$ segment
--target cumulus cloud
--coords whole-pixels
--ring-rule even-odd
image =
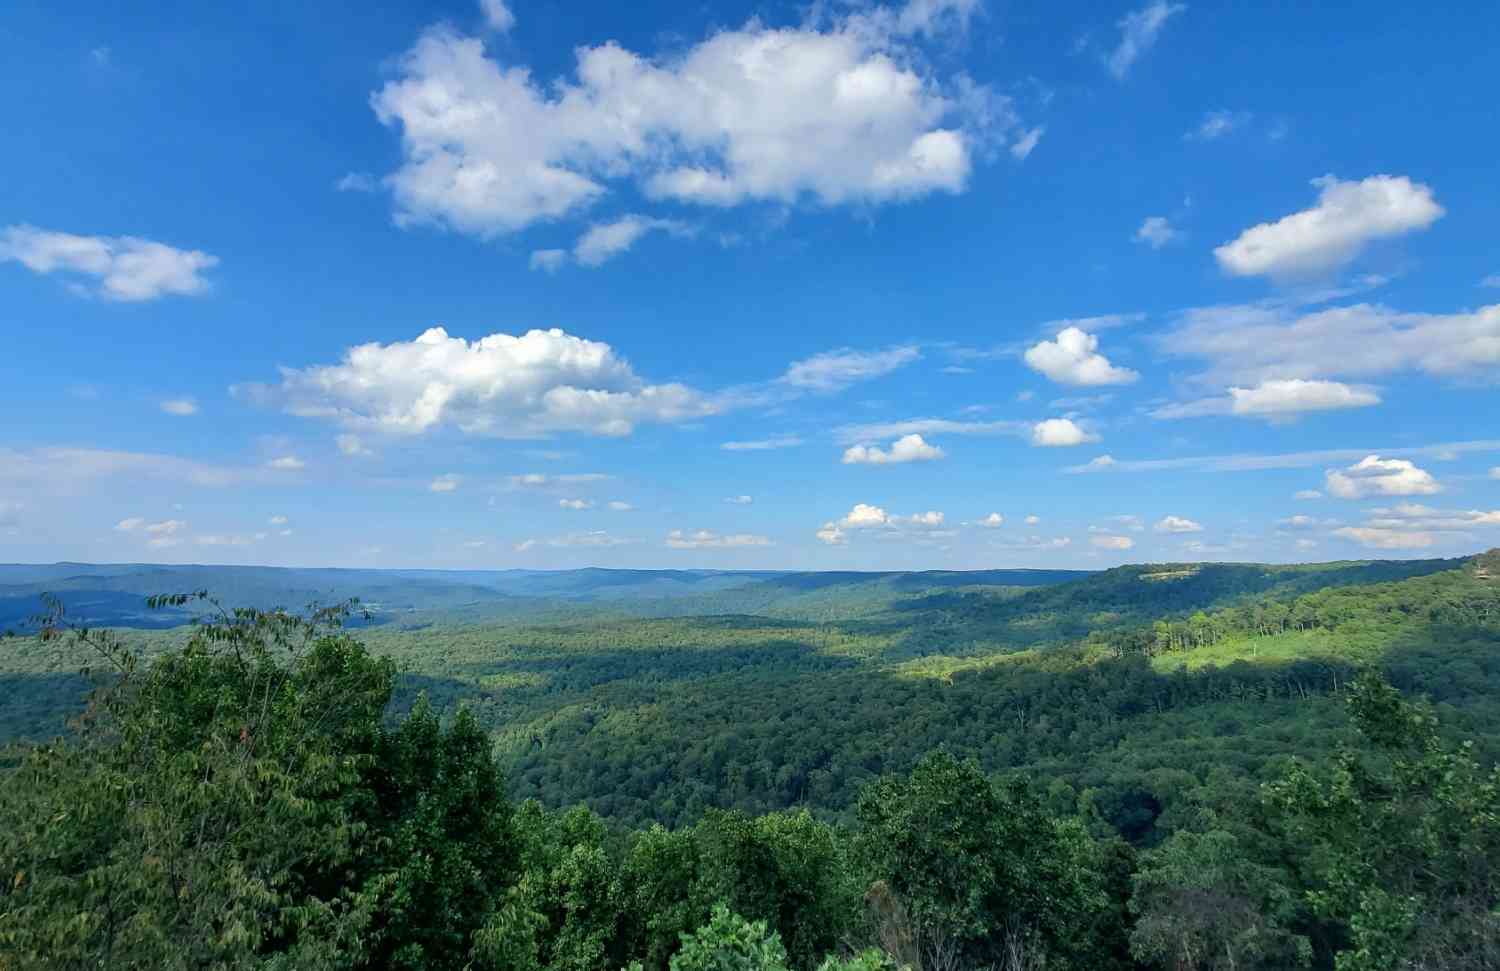
[[[842,459],[843,464],[893,464],[932,461],[944,458],[945,454],[941,448],[928,444],[919,434],[910,434],[896,440],[886,451],[876,446],[856,445],[845,450]]]
[[[1003,516],[996,512],[992,512],[978,522],[978,525],[987,528],[997,528],[1003,525],[1005,520]],[[1029,520],[1035,517],[1028,517]]]
[[[780,381],[793,387],[818,392],[840,391],[858,382],[883,376],[919,359],[921,355],[917,347],[899,346],[880,351],[861,351],[848,348],[823,353],[792,363]]]
[[[1324,498],[1324,494],[1320,490],[1310,489],[1298,490],[1294,495],[1294,499],[1305,501],[1320,500]]]
[[[1054,418],[1039,422],[1033,428],[1032,440],[1034,445],[1045,447],[1069,447],[1098,441],[1100,437],[1087,431],[1070,419],[1064,418]]]
[[[1403,176],[1375,175],[1358,182],[1341,181],[1329,174],[1312,181],[1320,191],[1317,205],[1270,223],[1256,225],[1214,251],[1223,270],[1237,276],[1267,275],[1278,279],[1323,275],[1353,260],[1369,242],[1427,228],[1445,213],[1429,187]]]
[[[199,410],[197,403],[191,398],[178,398],[162,401],[159,407],[166,414],[183,417],[195,415]]]
[[[671,56],[649,57],[611,42],[577,48],[573,77],[538,80],[524,67],[487,56],[483,41],[441,25],[426,32],[399,62],[397,75],[371,98],[378,120],[401,132],[403,163],[387,180],[394,193],[399,224],[433,223],[486,238],[584,210],[618,183],[631,184],[646,197],[709,206],[809,198],[825,205],[881,203],[964,189],[980,147],[1003,143],[1018,123],[1010,101],[961,77],[943,78],[930,72],[911,38],[966,19],[975,4],[950,0],[918,0],[898,10],[877,6],[836,17],[827,25],[777,28],[757,22],[719,32]]]
[[[1163,28],[1171,17],[1186,10],[1186,5],[1169,3],[1164,0],[1157,0],[1138,10],[1131,12],[1118,22],[1121,35],[1119,43],[1105,61],[1111,74],[1117,79],[1123,79],[1137,60],[1155,44]]]
[[[1411,370],[1439,377],[1465,377],[1500,364],[1500,304],[1454,314],[1405,313],[1377,305],[1359,304],[1300,314],[1285,306],[1263,304],[1201,308],[1185,312],[1177,325],[1155,339],[1163,353],[1206,360],[1209,368],[1194,378],[1199,384],[1249,386],[1265,381],[1376,376]]]
[[[1165,406],[1152,411],[1153,417],[1169,419],[1216,415],[1229,415],[1266,419],[1272,421],[1290,419],[1307,412],[1348,409],[1377,405],[1382,401],[1375,390],[1326,380],[1286,379],[1264,381],[1252,388],[1230,387],[1226,397],[1204,399]]]
[[[664,231],[676,235],[684,235],[690,232],[690,227],[677,220],[653,218],[632,214],[608,223],[594,224],[579,240],[573,250],[574,258],[583,266],[596,267],[631,248],[641,238],[652,231]]]
[[[447,493],[456,491],[461,483],[461,477],[451,472],[437,477],[429,485],[429,491],[436,493]]]
[[[116,531],[141,534],[147,538],[147,548],[161,549],[179,545],[182,541],[179,534],[187,529],[188,523],[182,520],[172,519],[154,522],[149,522],[141,517],[132,517],[120,521],[114,527]]]
[[[277,457],[270,460],[266,463],[266,467],[278,471],[295,471],[305,468],[305,462],[296,456],[291,455]]]
[[[763,547],[773,545],[768,537],[751,534],[730,534],[724,535],[708,530],[686,531],[675,529],[669,532],[666,539],[666,544],[669,548],[680,549]]]
[[[843,529],[835,523],[830,522],[825,524],[814,534],[818,540],[828,545],[847,545],[848,540],[847,535]]]
[[[135,237],[84,236],[42,229],[27,225],[10,225],[0,232],[0,262],[14,261],[39,274],[58,272],[95,279],[97,287],[85,290],[109,300],[128,302],[147,301],[170,295],[196,295],[206,292],[210,284],[200,273],[219,264],[218,258],[198,250],[183,250],[162,243]]]
[[[803,439],[798,436],[788,435],[768,439],[733,441],[728,441],[721,444],[720,449],[728,451],[762,451],[796,447],[804,444]]]
[[[1038,516],[1033,514],[1025,517],[1024,521],[1025,525],[1034,526],[1041,524],[1041,518]]]
[[[514,26],[516,17],[504,0],[480,0],[481,12],[488,28],[497,32],[507,32]]]
[[[1180,232],[1171,225],[1168,217],[1158,216],[1150,216],[1145,219],[1132,237],[1133,241],[1148,245],[1153,249],[1159,249],[1181,236]]]
[[[609,509],[612,511],[620,512],[633,511],[634,506],[628,502],[617,500],[612,500],[607,504]]]
[[[288,522],[288,518],[283,515],[272,515],[267,521],[268,525],[275,527],[285,526]]]
[[[291,414],[335,420],[357,429],[413,436],[451,425],[468,434],[510,438],[536,438],[563,431],[622,437],[644,422],[673,423],[717,413],[719,405],[684,384],[648,384],[607,344],[572,336],[559,329],[530,331],[520,336],[498,333],[470,342],[434,326],[410,342],[370,343],[352,347],[338,364],[283,369],[279,386],[247,385],[234,389],[254,399],[278,403]]]
[[[578,511],[590,509],[595,505],[593,501],[576,498],[565,498],[559,500],[558,504],[561,508]]]
[[[883,507],[858,502],[842,519],[825,523],[815,534],[819,540],[830,545],[843,545],[847,543],[850,532],[867,531],[880,531],[886,534],[898,537],[903,533],[924,534],[931,538],[945,523],[945,514],[935,510],[906,515],[889,514]]]
[[[1090,544],[1099,549],[1114,551],[1124,551],[1132,549],[1135,544],[1134,540],[1128,536],[1105,534],[1097,534],[1090,537]]]
[[[1343,470],[1328,469],[1325,474],[1326,490],[1332,496],[1343,499],[1360,499],[1376,495],[1399,496],[1436,494],[1443,488],[1431,474],[1405,459],[1384,459],[1377,455],[1370,455]]]
[[[1173,515],[1168,515],[1159,520],[1153,527],[1156,532],[1165,533],[1195,533],[1203,531],[1203,526],[1197,522],[1190,519]]]
[[[1139,376],[1137,372],[1112,365],[1098,350],[1099,340],[1096,336],[1075,327],[1069,327],[1059,332],[1054,340],[1040,342],[1025,351],[1024,360],[1028,366],[1056,382],[1069,385],[1090,386],[1124,384],[1134,382]]]

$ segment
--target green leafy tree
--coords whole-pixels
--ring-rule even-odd
[[[787,955],[777,934],[768,928],[765,921],[752,922],[730,911],[726,904],[715,905],[709,922],[697,930],[683,936],[681,947],[670,963],[670,971],[788,971]]]
[[[1309,942],[1289,929],[1296,915],[1294,896],[1272,869],[1252,863],[1232,833],[1219,830],[1204,833],[1178,832],[1145,858],[1135,878],[1129,909],[1138,917],[1130,936],[1131,953],[1142,962],[1181,971],[1248,969],[1278,969],[1305,966],[1312,956]]]

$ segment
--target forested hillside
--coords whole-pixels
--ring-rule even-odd
[[[1500,619],[1500,554],[1462,562],[1233,573],[1157,567],[984,602],[990,616],[946,618],[988,633],[1085,602],[1129,619],[1019,651],[1003,637],[989,653],[925,655],[896,629],[737,617],[552,628],[341,631],[342,613],[221,612],[190,631],[145,635],[74,629],[55,611],[38,633],[6,642],[9,658],[90,660],[95,693],[65,739],[11,749],[0,764],[0,968],[367,968],[768,971],[1294,968],[1380,969],[1487,968],[1500,964],[1500,711],[1493,704]]]

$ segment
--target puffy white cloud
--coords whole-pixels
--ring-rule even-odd
[[[1365,304],[1334,307],[1301,316],[1285,306],[1259,305],[1201,308],[1185,312],[1179,324],[1156,339],[1165,354],[1206,359],[1210,369],[1196,377],[1200,383],[1220,386],[1300,379],[1373,376],[1413,370],[1436,376],[1465,376],[1500,365],[1500,303],[1457,314],[1402,313],[1385,307]]]
[[[98,280],[97,294],[109,300],[132,302],[145,301],[169,295],[194,295],[206,292],[210,283],[199,274],[219,264],[218,258],[197,250],[182,250],[162,243],[135,237],[84,236],[45,230],[27,225],[10,225],[0,232],[0,262],[16,261],[39,275],[61,271]]]
[[[1005,520],[1003,516],[996,512],[992,512],[979,521],[978,525],[988,528],[997,528],[1003,525]],[[1035,517],[1027,517],[1030,519]]]
[[[724,535],[708,530],[686,531],[675,529],[669,532],[666,539],[666,545],[670,548],[679,549],[761,547],[773,545],[768,537],[751,534],[732,534]]]
[[[634,506],[628,502],[617,500],[612,500],[607,504],[610,511],[622,512],[633,511]]]
[[[834,522],[827,522],[814,534],[818,540],[828,545],[847,545],[848,540],[845,531]]]
[[[1186,518],[1173,515],[1169,515],[1164,517],[1156,523],[1153,528],[1156,532],[1167,533],[1193,533],[1202,532],[1204,527],[1197,522]]]
[[[1234,240],[1215,249],[1216,258],[1223,270],[1237,276],[1267,275],[1280,278],[1314,276],[1332,271],[1353,259],[1370,242],[1427,228],[1445,213],[1429,187],[1403,176],[1375,175],[1358,182],[1339,180],[1330,174],[1312,181],[1320,190],[1317,206],[1249,229]]]
[[[1118,79],[1123,79],[1137,60],[1155,44],[1164,26],[1171,17],[1186,10],[1186,5],[1169,3],[1164,0],[1156,0],[1139,10],[1131,12],[1117,23],[1121,33],[1120,41],[1108,57],[1106,63],[1111,74]]]
[[[1430,533],[1421,531],[1399,530],[1365,526],[1343,527],[1332,531],[1334,535],[1352,540],[1367,548],[1380,549],[1414,549],[1430,547],[1435,543],[1435,537]]]
[[[753,21],[738,29],[723,30],[675,55],[651,58],[610,43],[577,48],[574,77],[539,82],[526,68],[486,56],[483,40],[440,26],[425,33],[399,63],[398,75],[371,98],[379,121],[402,132],[403,165],[387,179],[396,199],[398,223],[436,223],[485,238],[577,212],[604,195],[611,181],[629,182],[649,197],[720,207],[757,199],[791,203],[807,196],[823,204],[876,203],[964,189],[977,147],[1001,142],[1017,124],[1011,102],[962,78],[936,78],[909,38],[965,18],[974,4],[920,0],[897,11],[877,6],[836,18],[825,27],[774,28]]]
[[[576,498],[565,498],[558,501],[559,507],[566,509],[578,511],[590,509],[595,505],[593,501]]]
[[[461,477],[451,472],[437,477],[429,485],[429,491],[436,493],[447,493],[456,491],[461,483]]]
[[[901,346],[873,352],[861,351],[848,348],[822,353],[792,364],[780,380],[784,383],[797,388],[820,392],[830,392],[842,390],[857,382],[881,377],[922,357],[917,347]]]
[[[346,456],[355,457],[371,456],[373,453],[358,436],[351,434],[339,434],[336,439],[336,444],[340,452]]]
[[[1024,523],[1029,526],[1035,526],[1041,524],[1041,518],[1038,516],[1033,514],[1025,517]]]
[[[509,31],[515,24],[515,16],[504,0],[480,0],[479,5],[486,24],[492,30],[503,33]]]
[[[1028,366],[1056,382],[1070,385],[1091,386],[1133,383],[1139,376],[1137,372],[1112,365],[1098,350],[1098,337],[1075,327],[1069,327],[1059,332],[1054,340],[1039,342],[1025,352],[1024,359]]]
[[[890,519],[883,508],[863,503],[855,505],[842,521],[842,525],[851,528],[868,528],[889,525]]]
[[[274,458],[270,460],[266,463],[266,467],[274,470],[283,471],[295,471],[305,468],[305,462],[296,456],[292,455],[287,455]]]
[[[1153,417],[1169,419],[1223,414],[1272,420],[1286,420],[1307,412],[1349,409],[1377,405],[1382,401],[1377,392],[1370,388],[1353,386],[1328,380],[1284,379],[1263,381],[1255,387],[1230,387],[1226,397],[1204,399],[1165,406],[1152,411]]]
[[[1443,488],[1431,474],[1405,459],[1384,459],[1377,455],[1370,455],[1343,470],[1327,470],[1325,474],[1326,490],[1332,496],[1344,499],[1359,499],[1374,495],[1402,496],[1436,494]]]
[[[1045,447],[1069,447],[1098,441],[1100,437],[1087,431],[1070,419],[1064,418],[1054,418],[1039,422],[1033,428],[1032,440],[1034,445]]]
[[[739,495],[737,496],[727,497],[724,501],[727,503],[741,505],[748,505],[753,503],[753,497],[749,495]]]
[[[944,458],[945,454],[941,448],[928,444],[919,434],[910,434],[896,440],[887,451],[876,446],[854,445],[845,451],[842,458],[843,464],[895,464],[938,460]]]
[[[945,516],[942,512],[933,510],[904,516],[891,514],[881,507],[859,502],[841,520],[825,523],[818,533],[818,538],[829,545],[841,545],[848,541],[846,531],[879,530],[898,535],[907,531],[915,531],[930,536],[944,524]]]
[[[352,427],[394,434],[415,435],[451,425],[468,434],[527,439],[567,431],[613,436],[629,435],[640,422],[677,422],[714,414],[721,406],[682,384],[648,384],[607,344],[572,336],[559,329],[530,331],[520,336],[498,333],[470,342],[434,326],[411,342],[369,343],[349,349],[340,363],[285,369],[279,386],[248,385],[234,389],[256,399],[278,402],[293,415],[334,419]]]
[[[1252,117],[1249,113],[1226,110],[1217,110],[1206,113],[1199,124],[1187,137],[1191,140],[1209,141],[1225,136],[1248,123]]]
[[[195,415],[199,410],[197,403],[191,398],[178,398],[166,400],[160,403],[160,409],[166,414],[183,417]]]
[[[178,545],[182,542],[178,534],[186,530],[188,523],[182,520],[172,519],[155,522],[149,522],[141,517],[133,517],[120,521],[114,528],[119,532],[138,532],[147,537],[147,547],[155,549],[167,548]]]
[[[804,443],[802,438],[791,435],[766,439],[738,441],[730,441],[722,443],[720,448],[727,451],[760,451],[773,450],[800,446]]]
[[[1181,236],[1180,232],[1171,225],[1168,217],[1158,216],[1150,216],[1145,219],[1132,237],[1133,241],[1148,245],[1153,249],[1159,249]]]
[[[1090,537],[1090,542],[1094,547],[1105,550],[1118,551],[1125,551],[1133,548],[1135,544],[1134,540],[1128,536],[1105,534],[1097,534]]]

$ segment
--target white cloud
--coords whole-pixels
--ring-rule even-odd
[[[1251,385],[1267,380],[1367,377],[1413,370],[1440,377],[1462,377],[1500,365],[1500,304],[1454,314],[1403,313],[1379,305],[1357,304],[1298,315],[1285,306],[1259,305],[1200,308],[1186,312],[1178,325],[1156,338],[1159,348],[1168,355],[1201,358],[1209,362],[1209,369],[1193,378],[1198,383],[1224,387],[1232,384]]]
[[[178,398],[162,401],[159,406],[164,413],[172,415],[185,417],[197,414],[199,410],[197,402],[190,398]]]
[[[1150,216],[1145,219],[1137,230],[1132,238],[1135,242],[1147,244],[1153,249],[1159,249],[1183,235],[1178,230],[1172,227],[1167,217],[1159,216]]]
[[[1374,527],[1363,526],[1359,527],[1345,527],[1334,530],[1333,535],[1350,539],[1368,548],[1379,549],[1418,549],[1432,546],[1435,540],[1431,533],[1418,531],[1385,529]]]
[[[979,521],[978,525],[988,528],[997,528],[1003,525],[1005,520],[1003,516],[996,512],[992,512],[983,519]]]
[[[544,249],[534,251],[530,254],[529,263],[529,268],[533,270],[543,270],[549,273],[554,273],[560,269],[566,264],[569,257],[568,251],[563,249]]]
[[[857,382],[880,377],[919,359],[921,355],[917,347],[901,346],[874,352],[860,351],[848,348],[822,353],[791,364],[780,382],[802,389],[821,392],[832,392],[842,390]]]
[[[756,200],[792,203],[807,196],[825,205],[878,203],[964,189],[978,148],[1000,142],[1018,125],[1010,101],[961,77],[938,78],[908,38],[965,17],[975,4],[921,0],[897,12],[878,6],[835,18],[825,28],[772,28],[757,21],[717,33],[678,53],[651,58],[611,43],[577,48],[574,77],[538,81],[526,68],[486,57],[483,41],[441,26],[428,30],[399,62],[398,75],[371,98],[379,121],[402,132],[403,163],[390,178],[400,224],[434,223],[486,238],[584,210],[610,190],[610,182],[630,183],[647,197],[720,207]]]
[[[1442,491],[1442,486],[1427,472],[1406,459],[1384,459],[1377,455],[1370,455],[1344,470],[1326,470],[1325,477],[1327,493],[1335,497],[1345,499],[1358,499],[1376,495],[1398,496],[1435,494]]]
[[[335,184],[336,190],[342,192],[372,193],[378,190],[379,182],[373,175],[363,172],[350,172],[341,177]]]
[[[1045,131],[1045,127],[1038,126],[1020,134],[1010,146],[1009,151],[1013,158],[1019,161],[1023,161],[1028,158],[1039,142]]]
[[[931,531],[939,529],[946,522],[944,513],[933,510],[903,516],[888,513],[883,507],[860,503],[852,507],[849,513],[839,521],[826,523],[820,532],[825,531],[837,535],[839,539],[823,541],[838,544],[845,542],[844,530],[878,530],[897,532],[913,530],[931,535]]]
[[[1032,441],[1034,445],[1045,447],[1069,447],[1098,441],[1100,437],[1085,430],[1070,419],[1064,418],[1054,418],[1038,422],[1033,429]]]
[[[284,526],[288,523],[288,518],[283,515],[274,515],[267,520],[268,525],[275,527]]]
[[[1027,515],[1024,520],[1025,525],[1032,526],[1039,525],[1042,521],[1040,517],[1036,515]]]
[[[727,497],[724,501],[727,503],[741,505],[748,505],[753,503],[753,497],[749,495],[737,495],[739,496]]]
[[[797,436],[789,435],[767,439],[740,441],[729,441],[721,444],[720,449],[728,451],[764,451],[795,447],[803,445],[803,439]]]
[[[1132,549],[1136,543],[1132,538],[1120,535],[1097,534],[1090,537],[1090,543],[1096,548],[1115,551],[1124,551]]]
[[[342,434],[337,436],[336,441],[337,447],[342,454],[352,457],[360,457],[369,456],[373,453],[358,436],[350,434]]]
[[[117,531],[128,532],[140,529],[146,524],[146,520],[142,517],[131,517],[126,519],[119,521],[114,528]]]
[[[512,487],[520,489],[550,489],[559,487],[608,481],[613,477],[602,473],[573,473],[554,475],[538,473],[510,475],[508,481]]]
[[[148,522],[142,517],[133,517],[120,521],[114,528],[119,532],[139,532],[147,537],[147,547],[156,549],[173,547],[180,544],[181,540],[178,535],[187,528],[188,523],[182,520],[172,519],[155,522]]]
[[[1056,335],[1069,328],[1079,329],[1092,334],[1099,331],[1117,328],[1143,322],[1146,318],[1146,314],[1142,312],[1097,315],[1088,317],[1066,318],[1050,320],[1042,324],[1040,328],[1043,332]]]
[[[1156,522],[1153,528],[1156,532],[1177,534],[1184,533],[1195,533],[1203,531],[1203,526],[1197,522],[1186,518],[1173,515],[1169,515]]]
[[[296,456],[290,455],[286,455],[269,460],[266,464],[267,468],[280,471],[295,471],[305,468],[305,462]]]
[[[206,292],[210,283],[199,274],[219,264],[218,258],[200,251],[178,249],[159,242],[133,237],[83,236],[40,229],[29,225],[10,225],[0,232],[0,262],[15,260],[39,275],[60,271],[95,278],[99,283],[97,294],[109,300],[131,302],[152,300],[169,295],[194,295]]]
[[[557,548],[606,548],[632,544],[634,540],[615,536],[603,530],[573,532],[539,541],[546,546]],[[531,540],[517,546],[517,550],[521,552],[522,545],[527,549],[532,548],[538,541]]]
[[[259,470],[216,466],[170,455],[67,447],[46,447],[25,451],[0,447],[0,481],[17,482],[55,491],[69,490],[96,479],[124,477],[157,479],[203,487],[224,487],[249,478],[262,478],[265,474]]]
[[[1186,5],[1169,3],[1164,0],[1157,0],[1141,9],[1128,14],[1117,23],[1122,35],[1119,44],[1108,57],[1106,63],[1111,74],[1118,79],[1123,79],[1137,60],[1154,45],[1167,21],[1174,15],[1186,10]]]
[[[616,256],[629,250],[640,238],[653,231],[665,231],[675,235],[684,235],[690,232],[690,228],[680,221],[630,214],[609,223],[595,224],[588,229],[575,245],[572,255],[580,265],[596,268]]]
[[[1403,503],[1392,507],[1371,509],[1366,525],[1377,528],[1416,529],[1427,531],[1459,531],[1500,526],[1500,510],[1443,510],[1416,503]]]
[[[630,503],[618,500],[612,500],[607,504],[610,511],[623,512],[632,511],[635,507]]]
[[[1224,110],[1217,110],[1206,113],[1200,123],[1187,137],[1191,140],[1213,140],[1229,134],[1248,123],[1252,117],[1249,113]]]
[[[1108,467],[1121,472],[1144,472],[1177,471],[1198,469],[1217,472],[1237,472],[1316,467],[1331,462],[1356,461],[1375,453],[1379,454],[1441,457],[1447,455],[1500,451],[1500,440],[1473,440],[1412,447],[1326,449],[1284,453],[1245,453],[1135,460],[1115,460],[1106,456],[1083,465],[1070,466],[1064,470],[1070,473],[1094,472]]]
[[[938,460],[945,457],[943,450],[928,443],[918,434],[910,434],[896,440],[887,451],[875,446],[856,445],[849,448],[844,452],[842,459],[843,464],[895,464]]]
[[[1279,520],[1277,525],[1283,528],[1294,530],[1301,530],[1312,529],[1325,524],[1313,516],[1299,514]]]
[[[666,544],[669,548],[680,549],[761,547],[773,545],[768,537],[751,534],[734,534],[722,535],[709,530],[699,530],[690,532],[674,529],[669,532],[666,539]]]
[[[1054,340],[1039,342],[1025,352],[1024,359],[1028,366],[1058,383],[1083,386],[1093,386],[1131,383],[1139,378],[1138,372],[1113,366],[1098,350],[1098,337],[1075,327],[1069,327],[1058,333]]]
[[[816,539],[828,545],[847,545],[847,535],[844,530],[835,523],[829,522],[815,532]]]
[[[513,550],[518,553],[530,551],[537,546],[537,540],[533,539],[526,539],[513,545]]]
[[[589,500],[574,498],[565,498],[558,501],[559,507],[566,509],[578,511],[590,509],[594,507],[594,502]]]
[[[411,342],[371,343],[350,348],[339,364],[284,369],[280,386],[247,385],[234,389],[255,399],[278,402],[291,414],[337,420],[349,426],[392,434],[416,435],[450,425],[465,433],[506,438],[529,438],[567,431],[613,436],[629,435],[640,422],[679,422],[716,413],[721,406],[682,384],[648,384],[607,344],[572,336],[559,329],[530,331],[520,336],[496,333],[470,343],[434,326]]]
[[[1305,501],[1324,499],[1324,495],[1321,491],[1313,489],[1298,490],[1294,495],[1294,499]]]
[[[1215,250],[1216,259],[1225,271],[1237,276],[1267,275],[1279,278],[1317,276],[1334,270],[1352,260],[1370,242],[1427,228],[1445,213],[1427,186],[1403,177],[1376,175],[1358,182],[1342,181],[1329,174],[1312,181],[1321,190],[1316,207],[1298,212],[1271,223],[1258,224]]]
[[[509,31],[514,25],[516,18],[504,0],[478,0],[486,25],[492,30],[502,33]]]
[[[883,508],[863,503],[855,505],[842,521],[842,525],[848,528],[867,528],[885,526],[889,524],[890,518]]]
[[[1377,405],[1382,401],[1376,390],[1325,380],[1286,379],[1264,381],[1252,388],[1229,387],[1227,397],[1211,398],[1165,406],[1151,412],[1153,417],[1168,419],[1216,415],[1229,415],[1267,419],[1273,421],[1289,419],[1306,412],[1349,409]]]
[[[447,493],[456,491],[461,483],[461,477],[451,472],[437,477],[429,485],[429,491],[436,493]]]

